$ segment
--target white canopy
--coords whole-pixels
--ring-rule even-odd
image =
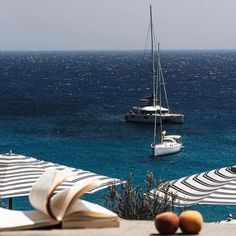
[[[227,167],[197,174],[190,176],[166,182],[165,185],[168,185],[169,187],[168,193],[172,193],[176,194],[176,198],[175,203],[176,206],[185,206],[195,204],[214,204],[221,205],[219,204],[228,205],[236,205],[236,166],[230,166],[232,167]],[[151,190],[151,194],[157,195],[161,198],[163,198],[165,193],[160,186],[160,188]]]
[[[179,135],[165,135],[166,138],[170,138],[179,139],[182,137]]]
[[[151,112],[160,111],[161,108],[161,111],[165,111],[168,112],[168,109],[163,107],[161,107],[158,105],[156,106],[146,106],[141,108],[142,111],[146,111]]]

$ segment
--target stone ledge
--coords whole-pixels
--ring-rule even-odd
[[[155,228],[153,221],[138,221],[124,220],[120,220],[120,228],[89,229],[79,229],[63,230],[59,229],[41,230],[32,230],[16,231],[0,232],[0,236],[41,236],[82,236],[141,236],[148,235],[152,236],[159,235],[159,234]],[[208,236],[235,236],[236,232],[236,224],[214,224],[204,223],[202,230],[199,235]],[[180,229],[176,234],[181,234]]]

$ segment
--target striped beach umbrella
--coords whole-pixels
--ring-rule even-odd
[[[176,180],[169,181],[163,184],[167,187],[160,186],[159,188],[151,190],[151,196],[157,196],[162,199],[167,194],[174,196],[174,202],[175,206],[186,206],[196,204],[201,204],[232,205],[236,205],[236,166],[230,166],[232,167],[227,167],[213,170],[190,176],[181,178]],[[166,189],[166,192],[161,189]]]
[[[99,181],[100,187],[92,190],[91,192],[94,192],[102,188],[108,187],[111,183],[118,184],[122,182],[120,180],[97,174],[92,172],[74,168],[37,159],[21,155],[14,154],[10,152],[5,154],[0,155],[0,199],[22,196],[27,196],[32,186],[35,182],[42,174],[46,170],[50,168],[60,170],[68,168],[72,171],[72,175],[70,176],[68,180],[58,187],[57,191],[58,191],[76,184],[77,183],[83,181]]]

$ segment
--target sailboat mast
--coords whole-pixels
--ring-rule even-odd
[[[158,86],[159,96],[160,116],[160,140],[161,144],[163,142],[162,125],[163,121],[162,123],[162,114],[161,107],[162,109],[162,104],[161,100],[162,101],[161,97],[162,97],[161,91],[162,81],[162,74],[160,60],[160,43],[158,42],[157,58],[158,68],[158,76],[157,80]]]
[[[153,105],[156,109],[156,100],[157,102],[156,93],[156,79],[155,62],[154,45],[154,34],[153,29],[152,12],[152,7],[150,4],[150,20],[151,36],[151,50],[152,66],[152,72],[153,88]],[[156,131],[157,127],[156,122],[156,113],[155,116],[154,129],[153,144],[156,144]]]

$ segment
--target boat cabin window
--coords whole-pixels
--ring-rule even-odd
[[[179,138],[174,138],[174,140],[178,143],[182,143],[182,140]]]
[[[141,111],[140,113],[144,115],[154,114],[156,112],[150,111]]]
[[[174,143],[174,140],[169,138],[164,138],[164,140],[162,141],[170,143]]]

